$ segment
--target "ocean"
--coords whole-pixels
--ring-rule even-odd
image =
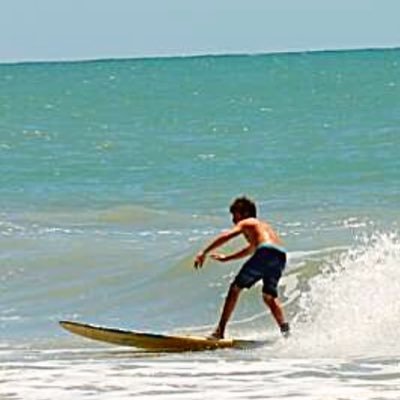
[[[397,330],[400,326],[400,216],[400,49],[229,56],[213,56],[68,62],[1,64],[0,72],[0,399],[212,399],[232,399],[383,400],[400,398],[400,347]],[[245,194],[256,201],[260,215],[282,235],[290,259],[278,290],[294,333],[284,341],[262,302],[260,285],[243,293],[227,332],[229,337],[268,340],[269,345],[253,350],[221,350],[196,353],[147,353],[136,349],[116,347],[74,336],[61,329],[57,321],[67,319],[118,328],[161,333],[209,334],[215,326],[228,287],[241,261],[224,264],[208,261],[200,272],[193,269],[193,256],[217,234],[232,225],[228,207],[234,198]],[[244,241],[236,238],[224,251],[238,250]]]

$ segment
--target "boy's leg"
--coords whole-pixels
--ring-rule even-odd
[[[225,301],[219,323],[216,329],[212,335],[212,337],[218,339],[222,339],[224,336],[226,325],[233,312],[242,289],[235,284],[231,284]]]
[[[269,308],[273,316],[280,328],[283,335],[286,336],[289,334],[289,325],[286,321],[285,318],[281,304],[278,298],[266,293],[263,293],[263,299],[265,303]]]

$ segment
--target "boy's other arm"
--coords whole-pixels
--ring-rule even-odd
[[[245,257],[253,253],[254,251],[254,246],[250,244],[249,246],[229,255],[217,254],[212,254],[211,257],[215,260],[223,262],[225,262]]]
[[[202,267],[203,264],[208,253],[217,248],[221,246],[233,238],[237,236],[242,233],[242,229],[238,224],[232,229],[222,233],[215,238],[204,250],[199,252],[195,258],[194,267],[197,268]]]

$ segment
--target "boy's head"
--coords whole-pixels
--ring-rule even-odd
[[[230,211],[233,216],[233,222],[236,223],[243,219],[248,218],[257,218],[257,213],[256,206],[254,202],[246,197],[239,197],[241,198],[236,198],[230,207]]]

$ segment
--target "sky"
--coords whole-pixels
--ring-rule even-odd
[[[400,47],[400,0],[0,0],[0,62],[125,58],[181,55],[262,53],[315,50],[390,47]]]

